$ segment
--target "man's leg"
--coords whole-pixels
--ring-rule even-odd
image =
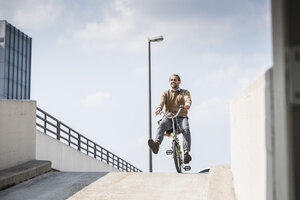
[[[191,147],[191,136],[189,127],[188,118],[186,117],[178,117],[178,119],[179,127],[183,135],[183,140],[184,158],[184,163],[187,164],[192,160],[191,156],[189,154]]]
[[[189,126],[188,118],[184,117],[178,117],[178,119],[179,127],[183,135],[183,148],[185,152],[188,151],[190,151],[191,147],[191,136]]]
[[[150,140],[149,138],[148,143],[149,146],[152,150],[154,154],[157,154],[159,149],[159,145],[162,143],[164,136],[164,132],[172,128],[172,121],[169,119],[165,117],[164,117],[160,123],[159,127],[157,128],[157,132],[156,137],[154,142],[151,138]]]
[[[164,132],[172,128],[172,120],[165,117],[164,117],[160,123],[160,124],[157,129],[155,141],[157,141],[161,144],[163,140],[164,136]]]

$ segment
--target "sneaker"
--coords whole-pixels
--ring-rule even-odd
[[[159,143],[158,143],[154,141],[152,140],[154,139],[149,139],[148,142],[148,144],[154,154],[157,154],[159,150]]]
[[[192,158],[188,152],[187,151],[184,155],[184,164],[188,164],[192,159]]]

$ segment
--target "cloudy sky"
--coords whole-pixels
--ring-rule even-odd
[[[61,0],[0,0],[0,18],[6,20],[33,38],[32,63],[32,99],[37,100],[38,106],[82,134],[126,160],[144,171],[148,171],[148,148],[147,144],[148,132],[148,45],[147,40],[148,36],[163,35],[164,41],[152,44],[152,106],[153,136],[157,127],[156,121],[160,118],[153,115],[161,93],[169,87],[168,79],[170,74],[177,73],[183,78],[181,87],[190,90],[193,102],[189,115],[192,135],[192,172],[214,165],[230,163],[230,119],[229,106],[230,100],[272,65],[271,25],[269,0],[140,0],[87,0],[83,1]],[[165,138],[159,154],[153,157],[153,171],[175,171],[172,159],[163,152],[171,146],[171,139]]]

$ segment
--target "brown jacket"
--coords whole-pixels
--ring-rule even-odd
[[[167,90],[163,92],[160,98],[160,103],[159,101],[158,108],[160,108],[162,110],[165,105],[165,110],[166,114],[176,114],[179,109],[180,105],[184,105],[183,106],[187,104],[191,105],[192,101],[191,100],[191,96],[189,91],[184,89],[180,89],[180,91]],[[183,116],[187,117],[188,112],[186,109],[182,109],[178,116]]]

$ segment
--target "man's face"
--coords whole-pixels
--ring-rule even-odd
[[[174,89],[180,88],[179,87],[180,83],[181,83],[176,76],[171,76],[169,80],[171,88]]]

